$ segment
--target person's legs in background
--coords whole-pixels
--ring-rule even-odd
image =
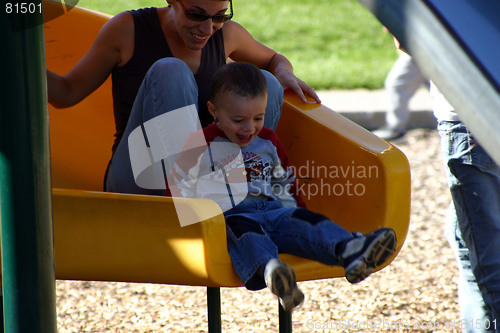
[[[410,117],[409,102],[417,90],[422,86],[428,85],[428,81],[423,75],[410,55],[405,53],[401,53],[387,77],[385,83],[385,87],[388,97],[388,107],[386,115],[386,124],[381,128],[372,132],[384,140],[390,140],[398,138],[404,135],[407,130],[407,125]]]

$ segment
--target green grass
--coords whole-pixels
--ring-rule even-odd
[[[345,89],[364,88],[373,89],[382,88],[386,76],[397,56],[390,34],[382,32],[382,25],[360,4],[355,0],[317,0],[313,1],[285,0],[233,0],[235,15],[234,20],[243,25],[256,39],[286,56],[293,63],[296,75],[316,89]],[[166,5],[166,1],[154,0],[133,0],[123,1],[81,0],[77,5],[111,14],[116,14],[124,10],[152,6],[160,7]]]

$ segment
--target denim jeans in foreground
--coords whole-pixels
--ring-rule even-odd
[[[490,324],[492,319],[484,302],[475,277],[472,271],[469,255],[469,250],[461,236],[461,232],[458,226],[458,222],[455,209],[453,202],[451,202],[447,214],[446,219],[445,234],[448,241],[451,246],[456,258],[459,275],[458,280],[458,292],[460,312],[460,319],[465,322],[466,327],[461,331],[464,333],[473,333],[494,332],[494,324]]]

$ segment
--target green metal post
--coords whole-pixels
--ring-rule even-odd
[[[292,331],[292,313],[291,311],[287,311],[283,308],[279,302],[278,301],[279,313],[279,333],[291,333]]]
[[[50,163],[48,132],[48,116],[46,87],[43,17],[41,11],[41,0],[34,0],[31,5],[15,1],[2,2],[0,13],[0,196],[2,270],[3,280],[4,324],[7,333],[44,333],[57,332],[55,282],[51,204]]]
[[[220,291],[220,287],[207,287],[207,293],[208,327],[208,333],[222,333],[221,316],[221,304]]]

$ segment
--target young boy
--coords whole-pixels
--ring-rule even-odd
[[[267,286],[278,297],[285,310],[290,311],[304,300],[304,296],[297,286],[295,273],[292,268],[279,260],[278,253],[287,253],[319,261],[328,265],[341,265],[345,268],[347,280],[352,283],[360,282],[370,275],[374,269],[394,253],[396,246],[396,235],[392,229],[383,228],[365,236],[358,233],[352,234],[322,215],[308,211],[295,189],[296,183],[285,152],[275,132],[263,126],[267,99],[266,81],[261,71],[253,65],[244,63],[232,63],[220,68],[213,77],[208,105],[209,111],[216,121],[201,131],[193,133],[188,140],[172,171],[173,178],[168,181],[171,193],[176,196],[209,198],[217,202],[223,211],[226,218],[228,251],[235,269],[248,290],[258,290]],[[200,139],[206,140],[206,144],[199,144]]]

